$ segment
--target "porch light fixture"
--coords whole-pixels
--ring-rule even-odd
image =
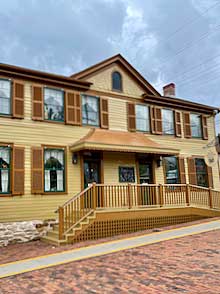
[[[73,153],[72,156],[72,164],[77,164],[78,162],[78,157],[77,153]]]
[[[162,165],[162,157],[161,156],[156,160],[157,164],[157,167],[161,167]]]

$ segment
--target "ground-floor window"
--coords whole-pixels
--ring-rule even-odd
[[[46,148],[44,151],[44,188],[45,192],[64,192],[65,190],[65,157],[64,150],[62,149],[52,149]]]
[[[0,145],[0,194],[6,194],[10,193],[10,167],[11,169],[10,156],[11,151],[10,147],[1,147]]]
[[[199,186],[208,187],[208,179],[206,163],[205,163],[204,159],[200,158],[196,158],[195,161],[196,173],[197,181],[197,185]]]
[[[134,167],[126,167],[126,166],[124,167],[120,166],[119,169],[119,182],[124,182],[122,183],[129,182],[135,182],[135,174]]]
[[[179,182],[179,170],[177,157],[173,156],[169,157],[164,157],[164,163],[165,171],[166,183],[169,184],[178,184]]]

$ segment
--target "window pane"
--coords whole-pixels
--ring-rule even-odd
[[[150,131],[149,116],[149,108],[147,106],[141,105],[137,105],[135,106],[136,116],[136,129],[140,131]]]
[[[63,92],[62,90],[58,90],[47,88],[45,88],[44,93],[44,118],[48,120],[63,121],[64,121],[64,103]]]
[[[166,178],[167,185],[168,184],[178,184],[179,182],[179,175],[177,159],[176,157],[166,157],[164,158],[165,162]]]
[[[171,110],[166,109],[162,109],[162,121],[163,133],[166,134],[174,134],[174,122],[173,111]]]
[[[114,72],[112,75],[112,87],[115,91],[116,90],[122,91],[122,81],[121,74],[118,72]]]
[[[201,138],[202,136],[201,120],[201,116],[196,114],[190,114],[190,119],[191,127],[192,137],[196,137]]]
[[[119,182],[135,182],[135,178],[134,167],[119,167]]]
[[[204,159],[197,159],[199,158],[195,159],[196,170],[197,180],[197,185],[200,186],[208,187],[208,182],[207,169]]]
[[[82,99],[82,120],[83,124],[88,125],[100,126],[99,125],[99,100],[97,97],[87,96],[83,96]]]
[[[64,161],[64,151],[62,150],[56,149],[58,150],[52,149],[46,149],[44,153],[44,165],[45,171],[44,175],[45,179],[45,186],[44,188],[46,192],[59,192],[64,191],[64,170],[65,166]]]
[[[10,103],[11,105],[11,98],[10,100],[11,92],[11,85],[10,81],[4,80],[0,80],[0,113],[3,114],[10,114],[11,110]]]
[[[10,148],[6,147],[0,147],[0,193],[9,193],[10,191]]]

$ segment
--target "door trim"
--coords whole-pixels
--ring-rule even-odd
[[[153,160],[146,160],[146,163],[151,163],[152,167],[152,184],[155,184],[156,182],[156,167],[154,158],[151,159]],[[140,159],[136,158],[136,171],[137,179],[137,183],[140,184],[140,176],[139,169]]]
[[[83,154],[80,154],[80,168],[81,184],[81,191],[84,190],[84,158]],[[100,170],[99,173],[100,171],[100,183],[103,184],[104,182],[104,166],[103,157],[103,153],[102,151],[100,158],[99,162],[100,162],[99,166]]]

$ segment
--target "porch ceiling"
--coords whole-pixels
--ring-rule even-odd
[[[165,155],[177,154],[179,153],[179,149],[170,148],[166,148],[166,147],[157,143],[150,139],[145,135],[141,133],[135,133],[119,131],[114,131],[99,129],[93,128],[95,129],[91,129],[87,135],[69,147],[71,151],[76,152],[82,150],[92,150],[115,151],[126,152],[145,153],[149,153]]]

